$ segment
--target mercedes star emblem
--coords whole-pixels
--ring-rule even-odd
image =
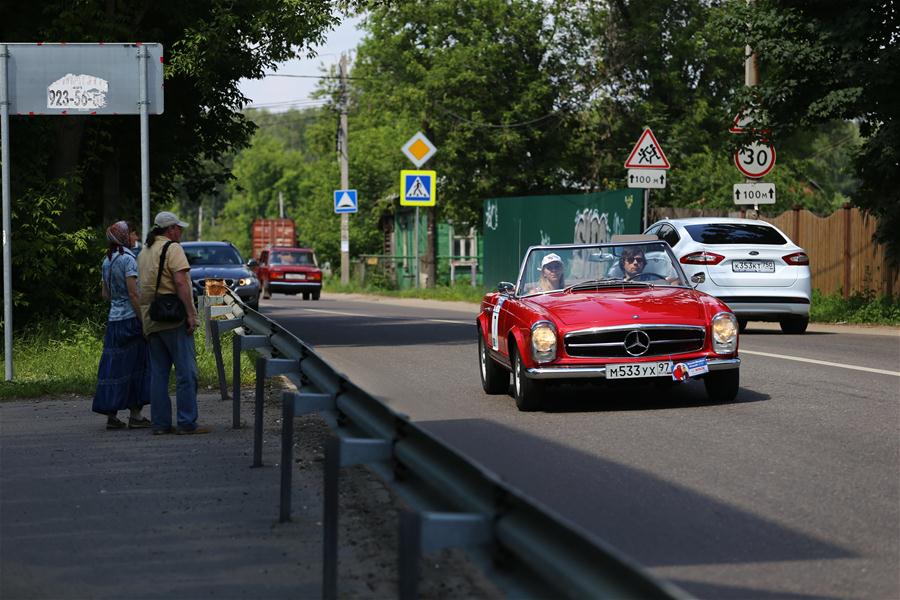
[[[626,335],[624,345],[626,352],[633,356],[640,356],[648,351],[650,344],[650,340],[649,336],[646,332],[639,330],[633,330]]]

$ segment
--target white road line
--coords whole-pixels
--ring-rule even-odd
[[[809,363],[826,366],[842,368],[861,371],[900,377],[900,372],[859,366],[844,364],[812,359],[777,354],[764,352],[751,351],[740,349],[739,353],[783,359]]]
[[[304,308],[305,311],[309,312],[338,315],[341,316],[364,317],[369,317],[373,315],[345,312],[328,310],[324,309],[320,309]]]
[[[443,323],[454,324],[465,325],[469,325],[474,324],[474,320],[472,321],[449,320],[439,319],[427,319],[428,322]]]

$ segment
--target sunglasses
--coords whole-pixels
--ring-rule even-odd
[[[559,263],[550,263],[546,265],[545,264],[544,268],[554,271],[561,271],[563,270],[563,266]]]
[[[646,259],[644,257],[638,256],[634,256],[636,257],[626,258],[623,260],[628,263],[645,263]]]

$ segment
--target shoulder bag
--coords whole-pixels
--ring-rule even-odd
[[[149,315],[152,320],[160,322],[178,322],[186,319],[186,311],[183,303],[179,297],[175,294],[159,294],[158,291],[165,262],[166,253],[170,244],[175,243],[169,240],[164,246],[160,256],[159,268],[156,283],[155,294],[154,299],[151,303],[149,309]]]

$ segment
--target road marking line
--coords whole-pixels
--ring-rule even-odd
[[[373,315],[335,311],[323,309],[304,308],[305,311],[318,313],[338,315],[342,316],[363,317],[370,317]]]
[[[442,323],[453,324],[466,325],[470,325],[474,323],[471,321],[450,320],[440,319],[427,319],[428,322]]]
[[[843,364],[825,361],[777,354],[740,349],[739,354],[745,354],[756,355],[809,363],[826,366],[843,368],[848,369],[900,377],[900,372],[852,365]]]

